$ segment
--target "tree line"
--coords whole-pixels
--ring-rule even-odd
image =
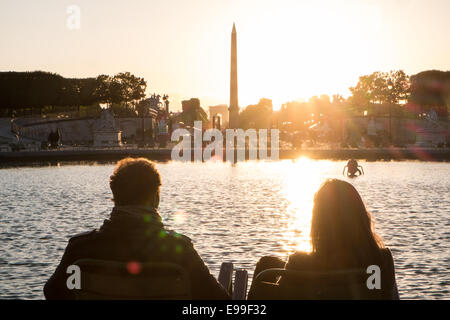
[[[255,105],[248,105],[240,114],[240,126],[244,128],[264,128],[281,125],[293,131],[304,129],[320,121],[323,117],[338,118],[360,116],[386,116],[415,118],[433,108],[441,120],[447,121],[450,107],[450,71],[445,72],[436,70],[425,71],[409,77],[403,70],[383,72],[378,71],[368,75],[360,76],[356,85],[350,88],[351,95],[347,99],[337,94],[331,97],[327,95],[314,96],[305,102],[294,101],[288,102],[282,105],[279,111],[274,112],[271,99],[262,99]]]
[[[418,117],[419,113],[426,112],[432,107],[437,113],[441,120],[447,120],[450,106],[450,72],[446,72],[434,70],[421,72],[410,77],[403,70],[384,72],[378,71],[368,75],[360,76],[356,85],[350,88],[351,95],[346,99],[341,95],[337,94],[332,96],[326,95],[314,96],[305,102],[294,101],[288,102],[282,105],[279,111],[274,112],[271,99],[261,98],[257,104],[249,105],[239,113],[239,126],[244,129],[253,128],[257,129],[274,127],[282,127],[290,131],[304,130],[314,124],[321,121],[324,117],[335,118],[344,118],[359,116],[382,116],[405,117],[413,118]],[[192,126],[194,121],[199,120],[204,122],[208,121],[206,113],[200,105],[199,99],[195,98],[190,100],[182,101],[183,111],[171,120]]]
[[[39,113],[49,107],[53,110],[58,107],[74,107],[79,109],[82,106],[87,106],[95,109],[99,109],[98,103],[107,103],[111,105],[119,105],[132,111],[135,109],[136,102],[145,97],[145,92],[147,85],[146,81],[142,78],[137,77],[128,72],[120,73],[113,76],[101,75],[95,78],[65,78],[58,74],[40,71],[32,72],[0,72],[0,110],[4,115],[12,116],[14,112],[19,111],[38,109]]]
[[[433,107],[441,119],[447,119],[450,106],[450,71],[428,70],[409,77],[400,69],[399,71],[379,72],[361,76],[355,86],[350,88],[351,95],[346,99],[339,95],[328,96],[328,95],[315,96],[304,102],[293,101],[285,103],[278,112],[274,113],[271,99],[261,99],[257,104],[247,106],[240,114],[240,127],[264,128],[272,126],[274,122],[288,123],[295,129],[301,129],[308,125],[316,118],[323,116],[360,116],[364,114],[380,116],[386,115],[415,117],[418,111],[427,111]],[[108,103],[118,116],[136,116],[139,112],[139,102],[145,97],[146,81],[128,72],[120,73],[113,76],[100,75],[95,78],[66,78],[54,73],[36,71],[34,72],[0,72],[0,111],[3,115],[10,116],[16,111],[37,109],[40,114],[45,110],[54,111],[59,108],[71,108],[79,111],[82,107],[95,112],[100,111],[99,103]],[[192,99],[183,103],[192,105],[177,120],[190,124],[195,120],[207,121],[206,113],[200,106],[198,99]]]

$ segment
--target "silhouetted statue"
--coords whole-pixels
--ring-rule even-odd
[[[58,147],[60,139],[61,139],[61,135],[59,129],[58,129],[54,131],[53,130],[49,133],[48,137],[48,141],[50,148],[51,149],[55,149]]]
[[[169,99],[169,96],[168,95],[164,95],[162,99],[163,99],[165,107],[166,116],[168,117],[169,115],[169,103],[170,103],[168,99]]]
[[[160,101],[161,99],[161,95],[153,94],[148,99],[150,105],[153,109],[157,110],[161,109],[162,102]]]
[[[347,164],[345,167],[344,165],[343,174],[345,174],[345,170],[347,167],[347,176],[352,178],[360,175],[364,174],[364,171],[362,166],[358,165],[357,161],[354,159],[350,159]]]
[[[425,118],[426,122],[426,128],[431,128],[433,129],[438,127],[438,117],[436,111],[433,109],[432,109],[426,114]]]

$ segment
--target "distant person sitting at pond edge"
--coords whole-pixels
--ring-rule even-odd
[[[294,270],[320,272],[324,272],[348,270],[366,270],[367,266],[375,265],[380,267],[381,275],[382,291],[380,295],[380,299],[399,299],[395,277],[393,258],[389,249],[385,248],[382,241],[373,230],[371,218],[358,192],[350,183],[336,179],[328,179],[319,189],[314,197],[310,234],[311,238],[312,252],[297,252],[289,256],[287,263],[276,257],[267,256],[260,259],[256,266],[254,278],[263,271],[270,268],[284,268],[288,270]],[[277,282],[281,286],[287,282],[282,276]],[[254,291],[254,282],[250,291]],[[278,279],[269,280],[275,283]],[[366,282],[360,284],[365,287]],[[353,298],[351,294],[348,298]]]
[[[110,179],[110,185],[113,195],[114,207],[110,216],[99,229],[77,235],[70,239],[59,266],[43,288],[46,299],[75,299],[75,290],[68,289],[66,282],[68,277],[67,268],[79,259],[90,259],[139,264],[154,262],[166,262],[178,265],[186,270],[190,281],[190,298],[195,299],[226,299],[230,298],[224,289],[210,273],[207,267],[194,248],[189,238],[180,234],[165,229],[157,209],[159,204],[161,179],[159,173],[152,162],[143,158],[127,158],[118,162]]]

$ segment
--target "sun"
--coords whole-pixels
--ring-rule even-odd
[[[349,95],[349,87],[354,86],[363,72],[371,70],[371,65],[382,49],[375,47],[380,26],[380,13],[376,6],[363,7],[362,12],[353,19],[345,19],[349,14],[338,7],[333,10],[323,10],[319,7],[306,10],[281,11],[280,15],[284,18],[271,23],[237,24],[238,40],[238,68],[239,102],[241,109],[250,104],[256,104],[260,98],[272,99],[274,110],[279,110],[282,104],[294,100],[308,100],[311,96],[325,94],[340,94],[345,97]]]

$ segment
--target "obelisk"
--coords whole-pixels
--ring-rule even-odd
[[[231,35],[231,57],[230,80],[230,93],[229,116],[229,128],[236,129],[239,125],[239,117],[238,94],[237,71],[237,37],[235,25],[233,22],[233,27]]]

